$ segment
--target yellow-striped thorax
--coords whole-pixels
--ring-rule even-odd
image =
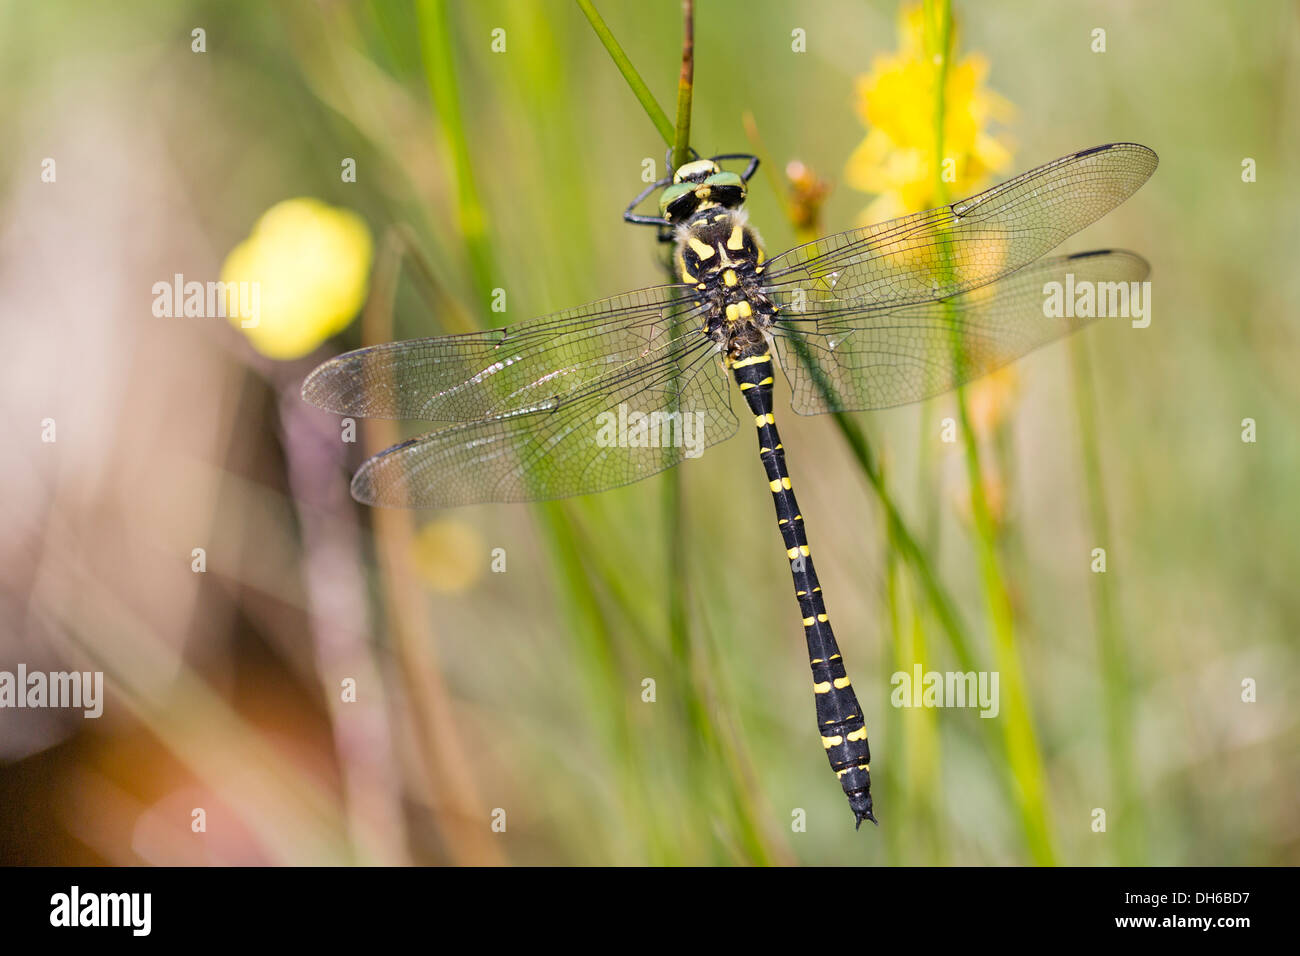
[[[757,232],[749,225],[743,207],[747,186],[738,174],[722,171],[712,160],[698,160],[679,167],[661,199],[660,208],[663,218],[677,227],[675,263],[680,280],[695,287],[698,303],[707,306],[707,321],[702,330],[733,360],[759,354],[767,348],[765,331],[773,322],[777,309],[761,287],[764,254]]]

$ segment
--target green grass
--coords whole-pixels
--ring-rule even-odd
[[[1094,8],[957,4],[963,47],[989,57],[991,85],[1020,105],[1016,169],[1107,139],[1147,140],[1167,159],[1149,186],[1069,247],[1131,246],[1153,261],[1158,311],[1149,331],[1099,327],[1023,361],[1024,397],[992,447],[973,442],[963,395],[907,411],[781,419],[838,633],[870,724],[880,828],[857,832],[815,740],[798,621],[751,447],[739,439],[657,478],[599,496],[545,505],[472,508],[448,514],[509,555],[509,568],[451,596],[423,588],[377,514],[347,510],[365,544],[344,557],[369,588],[367,650],[384,682],[400,776],[389,784],[415,862],[686,864],[1293,863],[1300,859],[1293,781],[1300,775],[1296,699],[1300,511],[1294,501],[1298,278],[1278,237],[1289,235],[1300,134],[1285,118],[1297,98],[1294,5],[1142,4],[1116,12],[1105,57],[1061,39],[1089,35]],[[3,179],[18,203],[31,173],[15,158],[53,151],[65,91],[100,90],[132,160],[183,186],[165,242],[217,259],[273,201],[306,194],[355,209],[405,251],[400,278],[375,277],[389,338],[490,328],[664,280],[651,233],[619,222],[649,160],[658,178],[666,145],[709,153],[744,148],[746,112],[763,132],[764,171],[749,201],[770,253],[794,245],[780,170],[797,157],[834,182],[864,131],[853,110],[855,77],[895,44],[894,4],[810,5],[793,16],[733,0],[698,5],[692,77],[683,90],[681,8],[601,4],[603,37],[578,3],[133,5],[100,14],[57,2],[15,6],[0,110],[16,140]],[[176,718],[175,701],[130,681],[160,651],[124,640],[150,625],[120,612],[167,601],[101,569],[89,586],[52,558],[42,562],[42,593],[79,596],[50,620],[108,668],[138,725],[194,780],[219,782],[230,765],[248,770],[237,813],[276,861],[386,859],[355,820],[331,730],[346,740],[346,707],[321,707],[323,730],[284,760],[282,719],[256,721],[267,685],[240,683],[241,700],[182,660],[173,695],[199,702],[203,721]],[[212,530],[218,616],[188,639],[242,681],[272,657],[310,686],[312,642],[301,582],[311,508],[287,494],[273,396],[306,370],[262,364],[170,338],[168,362],[201,371],[221,364],[230,429],[201,472],[222,489],[218,507],[181,525]],[[923,668],[1002,671],[1002,715],[889,706],[889,675]],[[825,232],[850,228],[867,199],[837,184],[824,208]],[[993,520],[980,476],[991,460],[1008,480],[1007,520]],[[122,104],[160,124],[168,150],[142,152]],[[123,564],[160,550],[157,539],[117,530]],[[60,154],[60,191],[104,172]],[[932,440],[937,419],[952,414],[964,427],[953,453]],[[209,24],[206,60],[176,42],[196,21]],[[1093,546],[1108,548],[1108,573],[1090,574],[1084,558]],[[132,769],[116,785],[176,786]],[[338,159],[358,158],[359,182],[339,183]],[[140,209],[152,194],[104,179]],[[507,834],[485,829],[494,807],[510,812]],[[1239,182],[1242,156],[1259,160],[1259,182]],[[139,69],[141,36],[158,54],[156,69]],[[809,53],[790,51],[792,28],[808,29]],[[1259,443],[1240,441],[1242,418],[1259,422]],[[1092,808],[1108,809],[1108,833],[1091,832]],[[204,115],[212,136],[185,134],[192,116]],[[1246,678],[1260,682],[1257,703],[1239,701]],[[1209,70],[1225,53],[1251,70]],[[504,315],[488,308],[496,288],[509,294]],[[794,809],[807,812],[808,832],[791,832]],[[334,698],[332,674],[307,693]],[[409,533],[428,516],[392,515]],[[122,309],[111,320],[129,329],[141,316]],[[334,346],[361,344],[359,321]],[[940,35],[949,5],[930,5]],[[499,27],[509,51],[490,48]]]

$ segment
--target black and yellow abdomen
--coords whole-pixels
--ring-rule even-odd
[[[764,250],[742,211],[704,203],[678,229],[675,262],[681,281],[693,287],[696,301],[706,307],[703,331],[723,353],[752,414],[758,433],[761,458],[769,484],[801,614],[811,668],[819,737],[859,824],[864,820],[874,820],[870,793],[869,750],[863,714],[849,680],[829,620],[776,425],[773,406],[774,365],[769,331],[778,309],[763,287]]]
[[[717,167],[704,161],[682,170],[686,179],[665,201],[665,218],[677,224],[675,266],[680,280],[691,287],[705,317],[701,331],[718,345],[753,415],[759,438],[760,454],[770,488],[802,618],[811,669],[819,736],[859,826],[864,819],[875,822],[870,793],[870,756],[864,718],[846,671],[830,624],[775,422],[773,406],[774,368],[770,331],[779,310],[763,285],[764,251],[738,202],[718,202],[711,184]],[[674,209],[684,213],[681,219],[673,217]],[[734,199],[744,199],[742,189]]]
[[[829,619],[805,531],[804,520],[795,496],[773,412],[774,363],[769,349],[759,353],[730,360],[733,375],[754,417],[760,448],[760,457],[766,472],[802,618],[812,674],[818,729],[824,749],[849,801],[859,827],[863,819],[874,821],[870,791],[870,754],[864,716],[849,679]]]

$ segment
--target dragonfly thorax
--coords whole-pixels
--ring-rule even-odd
[[[776,308],[762,286],[764,254],[757,234],[748,224],[744,211],[716,207],[701,210],[679,228],[676,261],[679,278],[694,287],[697,302],[706,307],[706,323],[702,331],[734,358],[741,358],[765,347],[763,331],[773,322]]]

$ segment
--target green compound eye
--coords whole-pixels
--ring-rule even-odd
[[[743,180],[736,172],[720,171],[711,174],[698,184],[687,182],[678,183],[665,188],[660,200],[660,215],[669,222],[679,222],[690,216],[699,205],[701,192],[710,201],[732,208],[743,202],[747,191]]]
[[[727,208],[737,208],[745,201],[747,189],[742,178],[734,172],[719,172],[708,177],[700,188],[707,191],[708,200]]]
[[[688,216],[698,204],[698,200],[695,195],[696,184],[691,183],[680,183],[666,187],[660,199],[660,212],[662,217],[671,222],[679,221]]]
[[[722,171],[707,177],[704,182],[710,186],[731,187],[735,187],[739,189],[743,192],[746,188],[744,182],[740,175],[734,172],[726,171]]]

